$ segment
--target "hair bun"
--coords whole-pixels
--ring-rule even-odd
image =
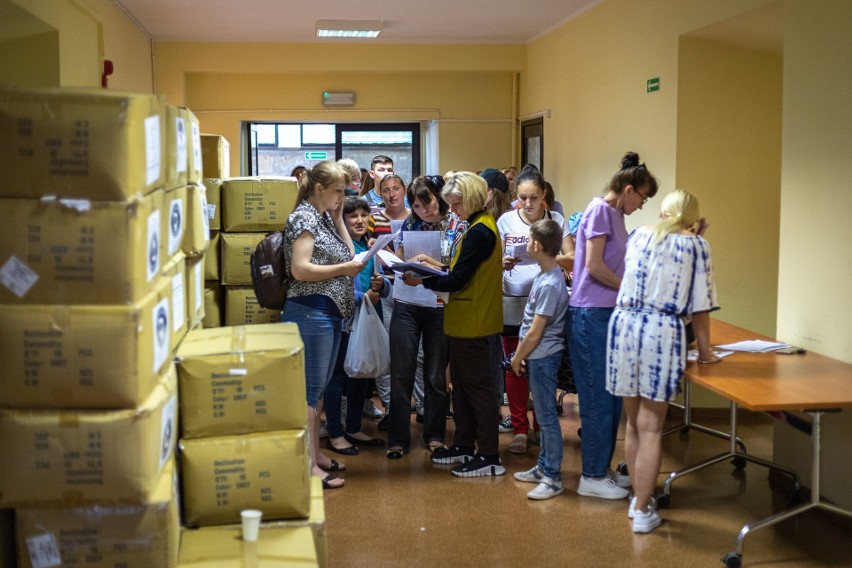
[[[627,152],[621,161],[621,169],[623,170],[639,166],[640,162],[639,155],[634,152]]]

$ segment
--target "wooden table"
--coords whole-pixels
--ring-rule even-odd
[[[749,533],[770,526],[814,508],[819,508],[852,518],[852,512],[820,500],[820,425],[822,413],[852,406],[852,365],[813,353],[786,355],[774,353],[749,353],[737,352],[727,357],[720,363],[708,365],[689,363],[685,371],[685,379],[730,400],[730,433],[724,436],[730,440],[729,451],[670,474],[662,495],[658,496],[658,506],[665,507],[669,504],[672,482],[678,478],[730,458],[754,462],[789,474],[798,484],[796,472],[738,450],[736,414],[738,405],[753,411],[802,410],[812,415],[811,439],[812,451],[812,485],[810,502],[799,505],[756,522],[745,525],[738,534],[736,550],[722,559],[728,567],[740,567],[743,550],[743,541]],[[711,340],[714,345],[724,344],[753,339],[771,339],[727,323],[711,319]],[[684,427],[695,427],[687,417]]]

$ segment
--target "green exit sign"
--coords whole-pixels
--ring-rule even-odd
[[[649,93],[661,90],[660,89],[660,77],[656,77],[647,80],[646,87],[646,92]]]
[[[305,152],[305,160],[327,160],[327,152],[319,152],[315,151],[313,152]]]

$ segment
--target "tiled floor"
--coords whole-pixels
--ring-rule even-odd
[[[576,397],[568,396],[561,420],[566,443],[563,465],[564,495],[542,502],[529,501],[524,493],[532,487],[515,481],[510,474],[534,466],[538,446],[532,446],[524,456],[507,452],[512,434],[501,434],[501,455],[508,474],[497,478],[460,479],[430,462],[427,450],[418,447],[399,461],[386,460],[384,449],[362,448],[360,456],[346,457],[345,488],[325,492],[330,567],[441,566],[465,567],[650,566],[723,566],[719,559],[736,548],[736,536],[743,524],[769,515],[788,506],[787,495],[770,487],[767,469],[751,463],[740,473],[725,462],[677,480],[673,485],[671,507],[661,512],[665,523],[651,535],[633,535],[626,515],[627,501],[607,501],[577,496],[580,443],[577,433]],[[827,513],[811,512],[745,538],[743,566],[852,566],[852,522]],[[675,434],[664,438],[663,470],[658,486],[660,490],[668,472],[727,450],[728,442],[694,431],[686,435]],[[750,453],[771,460],[772,419],[766,415],[740,411],[739,427]],[[728,419],[719,414],[693,418],[696,422],[724,430]],[[364,431],[378,436],[374,421],[364,419]],[[412,418],[412,440],[418,440],[420,427]],[[615,460],[623,459],[623,446],[620,438]],[[452,439],[452,421],[448,422],[448,442]]]

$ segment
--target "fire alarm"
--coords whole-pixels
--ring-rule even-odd
[[[102,85],[103,88],[107,88],[108,84],[108,76],[112,74],[114,69],[113,62],[110,60],[103,60]]]

